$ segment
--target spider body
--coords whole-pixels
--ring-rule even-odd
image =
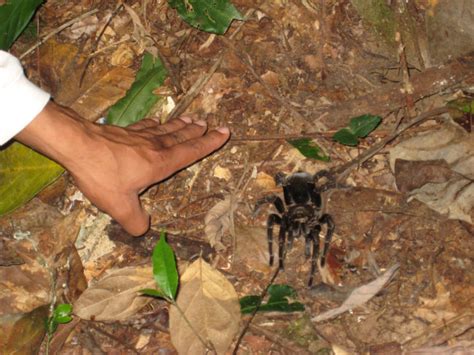
[[[286,251],[292,248],[294,238],[305,237],[305,258],[311,258],[311,271],[308,286],[312,285],[317,262],[319,258],[323,267],[325,265],[325,261],[335,226],[331,216],[322,212],[322,201],[320,191],[315,182],[320,176],[324,176],[324,172],[314,175],[304,172],[298,172],[289,176],[279,173],[275,176],[276,184],[283,187],[284,200],[276,195],[270,195],[258,201],[256,205],[256,210],[265,203],[273,203],[278,213],[271,213],[267,220],[267,234],[270,258],[269,262],[272,266],[274,261],[273,246],[273,231],[275,225],[279,225],[278,250],[279,268],[284,270],[284,259],[286,255]],[[324,248],[320,258],[319,239],[323,224],[327,224],[327,232],[324,241]]]

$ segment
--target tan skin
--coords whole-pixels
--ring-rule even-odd
[[[118,222],[132,235],[139,236],[149,229],[149,217],[140,204],[139,194],[148,187],[163,180],[183,168],[201,159],[221,147],[229,138],[230,134],[227,128],[208,131],[206,123],[202,121],[195,121],[185,117],[161,124],[151,119],[143,120],[126,128],[106,125],[98,125],[83,119],[73,112],[54,103],[50,102],[36,118],[14,138],[56,161],[68,170],[73,177],[78,187],[91,202]]]

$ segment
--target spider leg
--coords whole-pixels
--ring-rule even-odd
[[[287,231],[288,235],[287,240],[287,250],[291,250],[293,246],[294,236],[294,230],[295,226],[294,224],[290,226],[289,226]]]
[[[324,247],[323,252],[321,258],[321,266],[323,266],[324,268],[326,256],[330,245],[333,233],[334,233],[335,225],[333,218],[329,215],[324,213],[320,219],[320,223],[322,224],[326,224],[327,226],[327,231],[324,242]]]
[[[309,244],[310,240],[312,240],[313,246],[313,250],[311,256],[311,266],[310,277],[308,283],[308,287],[311,287],[313,282],[313,277],[316,270],[316,266],[318,258],[319,258],[319,238],[321,230],[321,226],[318,224],[312,228],[307,236],[307,242],[306,246],[309,252]]]
[[[281,218],[279,215],[275,214],[270,214],[267,220],[267,236],[269,251],[269,265],[272,266],[273,264],[274,259],[273,250],[273,226],[276,224],[280,225],[280,231],[281,229]]]
[[[307,260],[310,257],[311,253],[311,245],[312,239],[313,239],[311,235],[311,230],[305,237],[305,256]]]
[[[253,214],[255,216],[257,215],[262,205],[267,204],[269,203],[274,205],[277,210],[282,215],[285,211],[284,203],[280,197],[276,195],[270,195],[260,199],[256,202]]]
[[[285,246],[285,238],[287,231],[287,227],[288,223],[286,218],[283,218],[281,222],[279,234],[279,266],[280,270],[284,270],[284,265],[283,261],[286,255]]]

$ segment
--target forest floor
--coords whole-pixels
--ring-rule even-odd
[[[166,61],[170,73],[159,93],[183,111],[199,115],[210,127],[229,126],[233,136],[223,149],[144,192],[142,202],[152,217],[152,228],[143,238],[133,238],[83,198],[66,173],[25,207],[2,220],[5,227],[12,219],[25,228],[33,223],[45,233],[74,233],[74,237],[65,237],[50,249],[79,235],[81,245],[76,244],[81,260],[72,270],[79,275],[84,267],[85,279],[76,275],[54,281],[64,289],[63,302],[72,303],[91,281],[101,279],[107,270],[148,265],[161,230],[165,229],[181,270],[200,256],[231,283],[239,297],[263,294],[277,269],[268,265],[267,215],[276,211],[270,203],[254,213],[255,202],[266,196],[283,192],[272,178],[278,173],[333,171],[336,184],[323,193],[323,211],[333,217],[335,228],[325,267],[318,266],[312,287],[307,287],[311,262],[305,256],[304,238],[297,238],[285,257],[285,269],[280,271],[273,283],[291,286],[296,292],[292,300],[304,304],[304,312],[258,312],[246,328],[249,316],[242,316],[238,334],[246,330],[238,348],[238,354],[347,353],[393,354],[474,351],[474,259],[472,195],[472,117],[463,115],[464,124],[457,124],[446,108],[448,102],[460,98],[473,83],[472,58],[427,68],[399,59],[397,52],[364,25],[349,1],[267,1],[256,8],[255,1],[239,0],[232,3],[249,18],[246,22],[234,21],[225,36],[216,36],[190,28],[165,1],[135,2],[115,12],[99,42],[95,41],[117,2],[84,0],[80,2],[47,1],[37,15],[42,35],[94,8],[98,10],[60,32],[23,59],[30,78],[52,92],[58,102],[74,109],[89,120],[97,120],[126,90],[138,68],[144,48],[155,48]],[[122,321],[78,320],[60,327],[52,339],[51,349],[62,354],[117,353],[176,354],[170,333],[168,302],[156,299]],[[334,132],[348,125],[351,118],[365,114],[380,115],[383,123],[354,148],[333,141]],[[305,157],[289,141],[310,137],[329,162]],[[348,311],[322,321],[316,317],[340,306],[350,294],[359,291],[357,302]],[[12,49],[17,56],[26,51],[35,41],[24,37]],[[70,64],[82,56],[91,59],[87,67]],[[278,261],[278,230],[275,226],[273,252]],[[170,110],[163,104],[155,109],[156,116]],[[201,87],[192,86],[202,78],[206,79]],[[226,353],[232,353],[237,335]],[[28,289],[31,296],[41,291]],[[321,240],[328,229],[324,225]]]

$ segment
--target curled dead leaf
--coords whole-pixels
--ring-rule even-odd
[[[331,319],[341,314],[364,304],[367,302],[384,288],[386,284],[390,281],[400,266],[399,264],[395,264],[386,271],[378,278],[367,284],[354,289],[340,307],[327,311],[312,318],[312,321],[319,322]]]
[[[222,238],[229,230],[231,222],[231,214],[233,214],[237,205],[237,199],[229,195],[224,198],[224,200],[217,203],[205,216],[205,234],[211,246],[219,251],[226,249],[222,242]]]
[[[472,223],[472,218],[474,206],[474,185],[472,181],[474,177],[474,144],[473,133],[468,133],[455,124],[445,124],[441,129],[437,127],[404,141],[400,143],[390,151],[390,164],[396,178],[397,185],[401,191],[409,192],[411,197],[424,203],[434,210],[442,214],[447,214],[449,218],[462,220]]]
[[[241,313],[237,294],[233,286],[220,272],[213,268],[202,259],[198,259],[192,264],[188,268],[181,277],[181,287],[177,299],[177,303],[192,326],[204,341],[208,342],[218,354],[223,354],[227,351],[239,329]],[[204,346],[183,318],[180,311],[173,305],[170,311],[170,333],[172,342],[179,354],[205,354]]]

